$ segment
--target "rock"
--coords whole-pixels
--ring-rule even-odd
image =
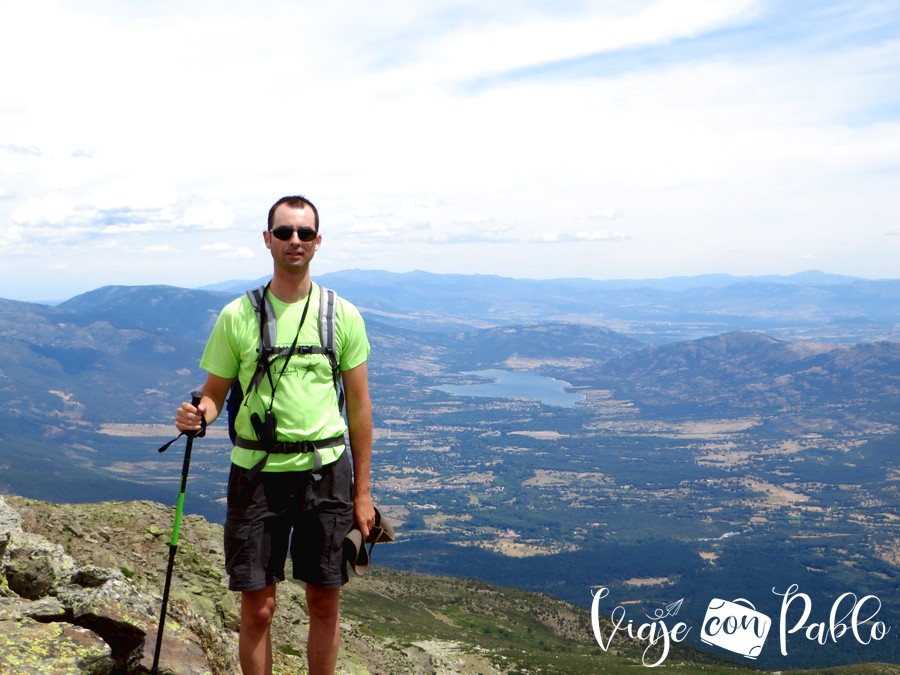
[[[93,565],[79,566],[61,547],[35,534],[23,531],[21,516],[0,496],[0,588],[5,589],[0,598],[0,672],[21,673],[148,673],[154,657],[160,599],[138,590],[120,570]],[[216,657],[218,668],[211,668],[202,644],[229,643],[228,639],[210,637],[214,632],[203,618],[195,616],[185,607],[176,613],[177,603],[172,603],[164,634],[159,671],[189,675],[219,672],[234,672],[236,666],[221,654]]]
[[[152,667],[169,548],[167,536],[173,515],[171,507],[153,502],[136,501],[74,504],[53,504],[10,495],[0,497],[0,674],[103,673],[146,675]],[[193,516],[183,520],[159,662],[161,675],[233,675],[241,671],[238,662],[239,594],[229,591],[222,547],[223,527]],[[433,674],[444,657],[407,642],[381,637],[376,632],[348,617],[342,617],[342,641],[338,672],[348,675],[376,673]],[[303,585],[289,581],[278,586],[278,610],[273,628],[274,672],[305,672],[309,622]],[[441,672],[493,672],[482,664],[467,664],[466,668]],[[65,524],[75,522],[86,536],[78,537]],[[377,581],[377,575],[365,577],[367,585]]]
[[[176,636],[177,628],[167,621],[163,636],[159,665],[159,672],[174,675],[205,675],[211,671],[198,637],[191,634]],[[149,671],[152,666],[157,635],[157,628],[155,625],[148,633],[142,654],[140,655],[139,666]],[[238,672],[237,668],[232,672]]]
[[[18,621],[24,618],[30,618],[42,623],[46,623],[57,620],[65,615],[65,609],[58,599],[49,597],[34,601],[13,597],[0,605],[0,621]]]
[[[71,522],[66,524],[66,529],[76,536],[81,538],[85,536],[84,530],[77,523]]]
[[[87,629],[64,623],[40,623],[30,619],[25,618],[15,621],[0,620],[0,673],[75,673],[93,675],[107,675],[116,669],[109,645],[101,638]]]
[[[22,597],[35,600],[51,594],[56,587],[70,578],[75,566],[73,560],[63,552],[62,547],[57,544],[52,544],[42,537],[20,531],[18,533],[10,532],[11,537],[7,545],[2,561],[4,575],[11,591]]]
[[[110,569],[93,566],[86,566],[76,570],[72,577],[72,583],[80,587],[91,588],[100,587],[113,577],[114,571]]]

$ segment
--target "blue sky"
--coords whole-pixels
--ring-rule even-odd
[[[0,2],[0,264],[0,297],[33,300],[65,298],[107,284],[197,285],[266,275],[271,265],[260,235],[269,205],[283,194],[306,193],[321,211],[324,242],[314,264],[320,273],[350,268],[496,274],[513,277],[650,278],[708,273],[788,274],[809,269],[874,278],[897,278],[900,241],[900,9],[896,2],[769,2],[753,0],[633,0],[568,2],[257,2],[189,0],[123,4],[104,0]]]

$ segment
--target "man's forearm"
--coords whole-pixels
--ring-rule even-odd
[[[371,406],[363,406],[355,410],[348,410],[348,424],[353,463],[354,477],[354,495],[368,495],[371,491],[371,462],[373,430]]]

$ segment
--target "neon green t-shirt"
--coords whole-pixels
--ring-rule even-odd
[[[283,358],[276,359],[271,368],[271,375],[275,388],[274,402],[270,381],[264,376],[258,389],[246,394],[234,422],[237,436],[247,439],[257,439],[249,418],[254,411],[262,417],[271,403],[276,421],[276,441],[288,442],[328,439],[345,434],[347,427],[339,409],[330,362],[327,356],[320,354],[295,354],[288,362]],[[200,363],[201,368],[216,376],[228,379],[238,377],[245,393],[256,368],[260,343],[258,318],[249,300],[245,294],[224,307],[212,331]],[[339,297],[335,310],[335,350],[341,372],[365,363],[370,350],[363,319],[356,307]],[[277,319],[276,346],[288,348],[294,340],[307,299],[291,304],[282,302],[268,293]],[[321,346],[318,323],[320,287],[313,283],[308,308],[296,345]],[[264,471],[303,471],[313,468],[313,453],[269,454]],[[234,447],[231,457],[232,462],[244,468],[251,468],[264,456],[265,452]],[[335,461],[344,450],[344,445],[318,450],[323,464]]]

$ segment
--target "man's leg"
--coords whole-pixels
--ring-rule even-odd
[[[306,588],[307,607],[310,619],[310,627],[307,647],[309,671],[310,675],[333,675],[336,667],[340,641],[340,623],[339,618],[340,588],[324,588],[307,583]]]
[[[270,629],[276,606],[276,586],[273,584],[260,590],[242,592],[241,609],[241,623],[239,641],[240,664],[244,675],[269,675],[272,671],[272,650]]]

